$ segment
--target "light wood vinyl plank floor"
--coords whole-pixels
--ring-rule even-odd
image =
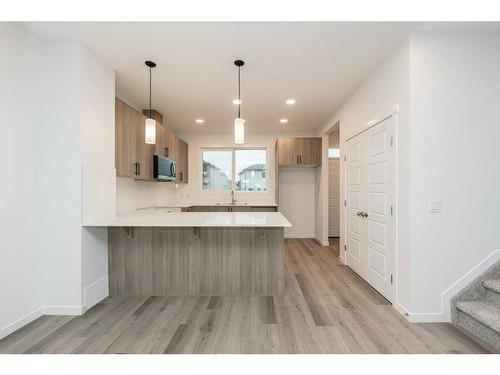
[[[239,297],[231,296],[117,296],[109,298],[79,317],[56,316],[43,316],[0,341],[0,353],[483,353],[487,351],[448,323],[411,324],[392,308],[388,302],[357,275],[338,261],[338,240],[327,247],[320,246],[312,239],[288,239],[285,243],[285,295],[280,297],[260,296]]]

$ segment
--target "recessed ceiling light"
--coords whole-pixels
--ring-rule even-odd
[[[200,118],[196,119],[195,122],[199,124],[203,124],[204,122],[204,120]]]
[[[295,99],[287,99],[286,102],[286,104],[291,105],[293,105],[297,102],[296,101]]]
[[[239,99],[234,99],[232,102],[233,104],[238,105],[242,104],[242,101]]]
[[[289,120],[285,118],[281,118],[283,119],[280,119],[280,123],[287,123],[288,121]]]

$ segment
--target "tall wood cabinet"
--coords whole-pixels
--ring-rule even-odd
[[[176,146],[176,153],[178,161],[176,165],[177,169],[176,176],[176,182],[184,183],[188,182],[189,177],[188,170],[188,144],[180,138],[177,138]]]
[[[135,110],[118,99],[115,99],[115,165],[118,177],[136,177],[137,166],[136,165],[137,160],[136,155],[137,136],[136,138],[137,128],[136,121],[138,121]]]
[[[321,165],[321,138],[279,138],[276,145],[277,151],[276,153],[279,166],[313,166],[313,167]]]
[[[145,143],[145,132],[144,127],[145,121],[147,117],[141,114],[138,114],[139,121],[136,127],[136,150],[137,166],[136,179],[144,179],[148,180],[153,178],[153,157],[154,153],[155,145]]]
[[[161,114],[155,111],[152,117],[157,120],[156,135],[156,144],[152,145],[145,143],[145,136],[144,127],[146,115],[142,114],[116,97],[115,102],[115,163],[118,177],[129,177],[142,180],[153,180],[153,155],[159,155],[175,160],[177,165],[177,175],[176,182],[183,183],[188,183],[188,144],[178,137],[168,128],[162,125],[160,121],[162,118]],[[181,173],[179,176],[179,169]]]

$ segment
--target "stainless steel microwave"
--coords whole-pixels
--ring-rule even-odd
[[[166,181],[175,181],[176,175],[176,164],[175,160],[172,160],[158,155],[154,155],[153,175],[155,179]]]

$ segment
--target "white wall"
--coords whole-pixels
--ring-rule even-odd
[[[101,205],[87,205],[91,200],[82,198],[85,183],[108,193],[102,204],[114,208],[114,180],[97,178],[90,184],[83,165],[89,165],[94,178],[102,168],[109,170],[114,169],[114,73],[80,44],[69,42],[45,42],[32,37],[24,28],[13,24],[0,24],[1,59],[0,63],[2,116],[2,153],[7,177],[0,186],[2,197],[1,223],[4,230],[1,241],[0,298],[2,305],[0,312],[0,338],[43,314],[78,314],[82,312],[85,299],[95,304],[105,291],[97,281],[107,274],[107,244],[104,230],[82,231],[82,215],[85,210],[91,216],[92,210]],[[107,202],[111,196],[112,205]]]
[[[500,171],[495,162],[498,158],[496,141],[500,135],[500,129],[497,125],[500,114],[498,103],[500,99],[500,35],[491,33],[455,32],[417,32],[375,71],[364,82],[321,129],[321,134],[339,119],[341,151],[343,157],[345,140],[357,133],[376,119],[391,112],[394,105],[398,105],[397,124],[397,219],[398,252],[397,267],[397,306],[408,313],[412,321],[435,321],[445,319],[442,302],[443,293],[500,247],[499,220],[493,207],[499,206],[500,198],[497,187],[500,181]],[[428,212],[429,200],[442,200],[443,213],[433,214]],[[341,163],[341,194],[344,194],[344,171]],[[343,236],[345,228],[344,220],[341,215],[341,231]]]
[[[115,71],[97,56],[85,48],[81,46],[81,90],[82,94],[81,107],[82,112],[81,127],[81,185],[82,204],[81,211],[82,223],[101,220],[107,222],[116,215],[116,181],[115,158]],[[81,227],[81,302],[84,310],[90,308],[108,295],[108,273],[107,228],[87,228]]]
[[[36,183],[35,197],[37,210],[35,214],[37,231],[36,235],[37,243],[44,255],[44,303],[54,312],[59,309],[64,313],[73,313],[81,307],[81,203],[81,115],[81,49],[79,44],[66,42],[43,42],[42,65],[44,70],[41,87],[46,88],[42,100],[43,111],[34,128],[34,133],[37,140],[35,147],[37,164],[35,171]]]
[[[1,118],[0,157],[3,162],[2,182],[0,186],[0,226],[2,230],[0,241],[0,338],[39,316],[43,301],[43,270],[40,266],[44,255],[35,244],[34,235],[35,230],[34,215],[34,170],[30,167],[36,160],[33,149],[36,142],[33,132],[41,113],[37,100],[40,92],[33,90],[33,83],[37,82],[41,72],[39,68],[41,43],[16,25],[0,22],[0,110]]]
[[[337,121],[341,122],[339,132],[341,153],[340,174],[340,196],[344,198],[345,182],[344,162],[343,164],[345,141],[372,124],[374,120],[398,110],[397,140],[398,144],[397,156],[398,160],[398,195],[396,207],[398,218],[398,291],[397,301],[404,306],[410,306],[410,277],[409,226],[410,198],[409,151],[410,147],[409,98],[410,53],[408,41],[395,50],[376,70],[371,73],[326,123],[319,129],[319,134],[324,135]],[[317,236],[323,236],[326,232],[327,209],[328,205],[327,194],[323,193],[321,197],[322,203],[318,206],[317,221]],[[345,243],[345,219],[342,213],[340,219],[340,246],[342,255]],[[325,167],[321,172],[321,180],[325,182],[328,177],[328,171]]]
[[[284,233],[286,238],[314,238],[315,234],[315,168],[301,167],[286,167],[279,170],[279,210],[292,224],[292,228],[285,228]]]
[[[498,141],[500,137],[500,34],[456,33],[429,33],[416,33],[411,40],[411,171],[412,182],[411,187],[411,311],[417,313],[441,313],[441,293],[495,250],[500,248],[500,219],[497,209],[500,205],[500,175]],[[427,213],[428,202],[432,199],[442,200],[442,214]]]

